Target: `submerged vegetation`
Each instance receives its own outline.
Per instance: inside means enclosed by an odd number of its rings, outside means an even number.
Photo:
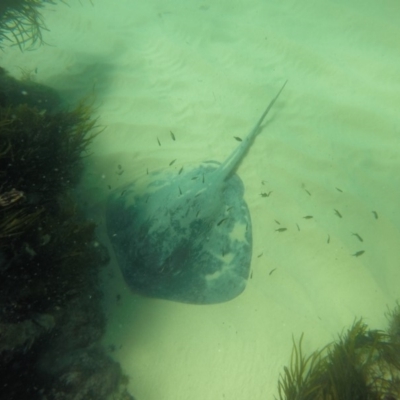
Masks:
[[[395,307],[386,314],[387,317],[389,322],[389,325],[387,330],[389,334],[392,338],[392,340],[399,341],[400,341],[400,305],[397,301]]]
[[[43,44],[42,31],[46,29],[44,22],[41,15],[40,10],[46,3],[51,4],[55,4],[54,0],[0,0],[0,48],[4,47],[3,41],[8,45],[15,44],[19,46],[21,50],[25,48],[32,48],[35,44]]]
[[[362,399],[391,400],[398,399],[400,395],[400,345],[398,333],[394,334],[390,327],[388,332],[368,329],[367,325],[358,319],[347,332],[339,337],[338,341],[330,344],[306,357],[302,353],[302,335],[298,344],[294,343],[289,367],[285,367],[278,383],[279,400],[347,400]],[[399,306],[390,315],[390,326],[399,322],[400,318]]]
[[[30,312],[42,312],[34,307],[40,302],[37,298],[38,290],[32,284],[32,279],[40,279],[40,285],[48,303],[65,296],[65,294],[80,285],[90,285],[90,279],[82,280],[82,274],[87,272],[91,257],[99,261],[96,255],[100,248],[94,248],[94,224],[86,221],[79,213],[76,205],[68,193],[77,183],[83,170],[83,156],[87,153],[89,144],[97,134],[95,120],[90,117],[90,107],[81,104],[71,111],[54,111],[55,104],[40,108],[22,103],[17,105],[5,100],[0,88],[0,104],[9,104],[0,108],[0,197],[2,201],[0,209],[0,273],[6,273],[7,283],[15,282],[15,285],[8,284],[1,292],[0,299],[3,301],[3,315],[12,320],[25,314],[23,304],[29,305]],[[11,295],[17,285],[19,294],[24,293],[24,301],[16,301],[13,295],[13,307],[7,306]],[[16,284],[22,274],[26,278],[23,283]],[[45,88],[40,88],[41,97],[45,98]],[[80,279],[76,282],[77,275],[81,274]],[[13,313],[4,312],[12,308]],[[50,90],[50,98],[54,94]],[[22,292],[20,286],[25,286]]]

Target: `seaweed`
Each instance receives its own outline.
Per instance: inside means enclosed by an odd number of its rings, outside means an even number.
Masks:
[[[279,399],[297,400],[326,399],[332,400],[377,399],[394,399],[400,396],[400,343],[392,340],[392,335],[379,330],[371,330],[360,320],[354,322],[353,326],[335,342],[327,345],[322,350],[318,350],[305,357],[301,350],[303,335],[301,337],[297,346],[294,341],[290,366],[285,368],[278,382]]]
[[[389,324],[387,331],[393,341],[399,341],[400,339],[400,305],[397,301],[395,306],[391,311],[390,308],[386,314]]]
[[[377,398],[375,395],[375,389],[369,381],[369,374],[374,363],[375,347],[378,343],[371,337],[367,331],[367,326],[360,320],[355,322],[345,335],[341,335],[338,341],[332,345],[327,358],[327,369],[326,374],[328,378],[323,392],[325,396],[330,395],[334,399],[368,399]]]
[[[6,41],[10,44],[17,44],[21,50],[25,49],[31,49],[36,45],[43,43],[42,31],[47,29],[44,23],[40,10],[45,4],[55,4],[55,0],[0,0],[0,50],[3,46],[2,42]]]
[[[289,367],[284,367],[284,372],[280,377],[278,384],[279,399],[314,399],[317,393],[321,392],[321,382],[319,382],[319,377],[324,369],[325,365],[322,355],[325,348],[314,352],[306,358],[303,354],[302,347],[303,334],[302,333],[297,346],[293,337],[293,348]]]
[[[26,197],[26,204],[34,208],[55,202],[55,197],[63,190],[69,189],[76,184],[83,169],[83,161],[82,156],[87,150],[87,146],[100,131],[100,129],[96,130],[96,120],[90,118],[91,108],[81,102],[74,110],[51,113],[24,104],[7,107],[0,107],[0,164],[1,192],[7,192],[14,188],[24,193]]]
[[[76,204],[68,193],[78,182],[84,167],[83,158],[91,141],[100,132],[96,127],[96,120],[91,117],[91,107],[81,102],[73,111],[46,112],[23,104],[0,109],[0,199],[7,199],[0,208],[0,248],[2,259],[0,272],[7,273],[8,283],[15,282],[15,286],[10,284],[5,287],[0,298],[6,304],[2,311],[3,317],[9,320],[25,318],[31,312],[44,312],[45,305],[50,303],[59,304],[72,293],[72,287],[82,290],[88,289],[93,279],[89,274],[91,270],[89,266],[94,263],[104,264],[104,255],[99,256],[100,247],[94,247],[95,239],[95,225],[84,218],[77,210]],[[21,275],[29,278],[23,288],[17,283]],[[8,312],[7,299],[12,299],[13,313]],[[16,300],[15,287],[18,287]],[[37,280],[40,284],[32,285]]]

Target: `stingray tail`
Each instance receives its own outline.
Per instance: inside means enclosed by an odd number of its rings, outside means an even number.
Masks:
[[[223,179],[226,179],[231,173],[235,171],[241,160],[251,145],[255,137],[261,130],[261,125],[269,112],[280,95],[284,88],[288,80],[286,80],[281,88],[274,98],[271,101],[253,128],[246,137],[237,148],[225,161],[221,167],[221,171],[223,175]]]

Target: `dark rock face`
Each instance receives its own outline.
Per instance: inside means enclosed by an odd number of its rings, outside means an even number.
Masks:
[[[84,349],[71,352],[55,358],[48,356],[48,361],[41,366],[47,374],[47,380],[52,383],[46,395],[50,398],[65,400],[90,400],[107,399],[109,395],[117,391],[121,381],[122,372],[120,366],[108,356],[99,348],[92,349]]]

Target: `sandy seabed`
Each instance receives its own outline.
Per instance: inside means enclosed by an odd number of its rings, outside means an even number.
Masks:
[[[83,187],[102,239],[107,242],[104,219],[105,202],[109,189],[132,180],[150,170],[166,167],[175,158],[174,169],[203,160],[224,160],[237,145],[234,136],[245,136],[285,80],[289,82],[270,114],[266,128],[259,135],[237,171],[245,186],[245,197],[252,217],[253,243],[252,277],[242,295],[224,304],[198,306],[144,298],[128,291],[114,259],[105,275],[105,302],[109,323],[105,344],[117,348],[113,354],[130,377],[130,389],[138,400],[268,399],[277,394],[277,378],[290,357],[292,341],[304,332],[304,351],[310,352],[332,340],[361,316],[372,329],[386,328],[385,312],[399,297],[400,268],[399,158],[400,144],[400,79],[399,24],[400,4],[394,1],[262,0],[173,1],[92,0],[70,1],[70,7],[61,4],[44,8],[43,16],[50,31],[43,36],[48,44],[32,52],[20,53],[18,49],[9,49],[0,55],[1,65],[18,77],[22,68],[36,72],[37,81],[54,86],[72,100],[95,92],[99,123],[108,127],[95,141]],[[288,227],[286,232],[275,232],[278,227]],[[271,191],[267,199],[259,194]],[[351,256],[364,249],[362,256]],[[353,233],[363,237],[362,243]]]

